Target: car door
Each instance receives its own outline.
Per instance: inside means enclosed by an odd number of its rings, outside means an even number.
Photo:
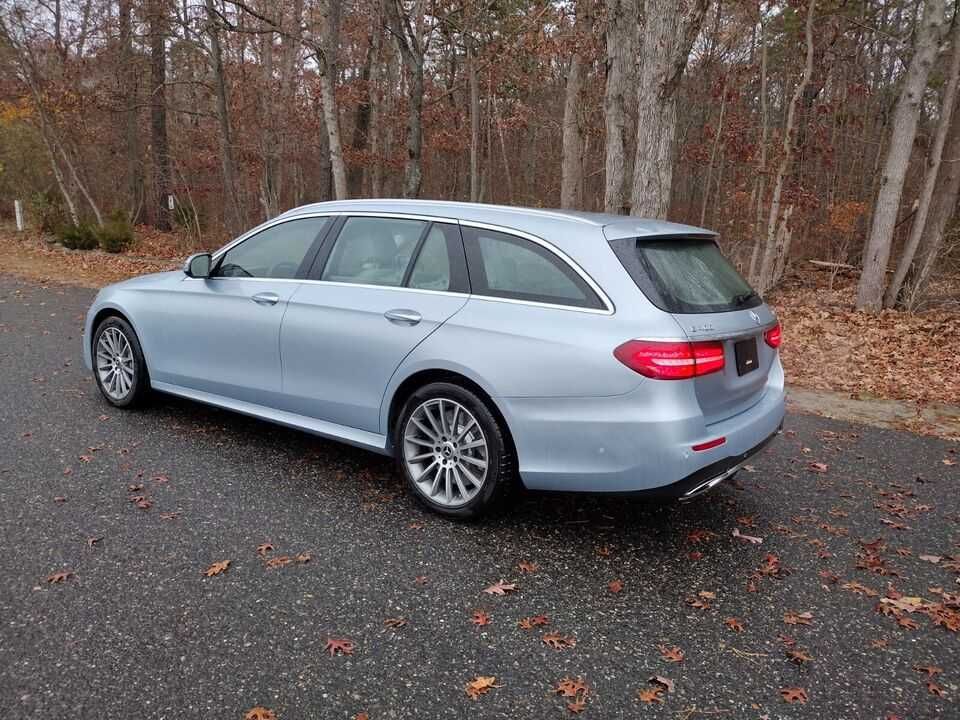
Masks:
[[[210,278],[184,278],[176,290],[158,301],[148,314],[152,329],[168,349],[150,369],[153,381],[265,406],[278,407],[281,387],[279,337],[281,321],[289,300],[319,249],[330,218],[314,216],[277,222],[255,232],[216,255]]]
[[[281,328],[280,347],[283,360],[283,391],[289,411],[345,426],[380,433],[380,407],[388,381],[407,354],[464,305],[468,297],[466,270],[459,228],[455,222],[438,222],[408,217],[352,216],[341,219],[334,231],[335,240],[326,242],[308,282],[303,283],[291,300]]]

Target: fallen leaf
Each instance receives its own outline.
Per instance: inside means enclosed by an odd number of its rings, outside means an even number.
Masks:
[[[53,584],[62,583],[74,576],[73,572],[69,570],[59,571],[52,574],[47,577],[47,582]]]
[[[622,580],[618,579],[614,579],[608,583],[608,588],[609,592],[616,594],[622,591],[624,587]]]
[[[787,651],[787,658],[798,665],[802,665],[806,662],[810,662],[813,658],[808,655],[806,651],[798,649],[792,649]]]
[[[678,647],[668,647],[665,645],[658,645],[663,660],[673,663],[678,663],[684,661],[684,652]]]
[[[271,710],[261,706],[257,706],[247,711],[243,716],[243,720],[277,720],[277,715]]]
[[[472,614],[471,622],[475,625],[480,626],[485,626],[490,624],[490,617],[487,613],[482,610],[475,610]]]
[[[256,549],[257,555],[264,556],[274,550],[274,546],[269,543],[263,543],[258,545]]]
[[[427,584],[429,579],[428,576],[417,576],[414,578],[415,584],[422,586]]]
[[[57,496],[53,498],[53,501],[57,503],[62,503],[66,502],[67,498],[63,496]]]
[[[482,695],[487,693],[490,689],[502,686],[496,685],[496,676],[477,676],[474,680],[468,683],[465,687],[465,692],[472,700],[476,700]]]
[[[739,619],[734,617],[728,617],[724,622],[725,625],[732,630],[739,633],[744,631],[744,627]]]
[[[86,541],[89,547],[94,547],[96,543],[103,539],[103,536],[97,536],[93,537],[88,537]]]
[[[809,462],[808,467],[812,472],[821,473],[826,473],[828,470],[828,465],[824,463],[818,462]]]
[[[675,684],[673,680],[660,675],[656,675],[649,678],[649,681],[663,686],[667,690],[668,694],[673,693],[675,688]]]
[[[664,691],[663,686],[658,685],[654,687],[642,689],[638,691],[638,699],[642,702],[649,704],[656,703],[664,703],[662,695]]]
[[[579,677],[575,679],[569,677],[565,677],[555,685],[554,692],[564,697],[575,697],[580,694],[585,694],[589,692],[587,684]]]
[[[337,638],[329,638],[326,642],[324,650],[329,652],[330,656],[334,656],[335,654],[352,655],[355,647],[355,643],[349,639]]]
[[[929,677],[931,678],[943,672],[942,668],[937,666],[927,665],[915,665],[914,668],[917,672],[925,673]]]
[[[919,559],[928,562],[935,564],[939,563],[942,559],[942,556],[926,555],[918,555]]]
[[[806,690],[798,687],[792,687],[790,688],[784,688],[780,690],[780,694],[787,703],[791,704],[798,703],[805,704],[808,698]]]
[[[291,564],[294,560],[289,556],[284,555],[271,558],[264,563],[268,569],[276,569]]]
[[[519,627],[525,630],[529,630],[537,626],[544,626],[549,624],[548,616],[540,614],[535,616],[523,618],[518,622]]]
[[[797,613],[789,612],[784,614],[784,623],[791,625],[811,625],[813,616],[811,612],[807,611],[808,612]]]
[[[943,689],[935,683],[929,680],[926,684],[929,693],[935,695],[939,697],[944,697],[945,693]]]
[[[545,634],[542,638],[542,642],[552,648],[559,651],[565,649],[574,647],[576,644],[576,639],[571,636],[563,636],[562,634],[554,632]]]
[[[518,568],[521,572],[530,573],[534,573],[539,569],[539,565],[537,563],[528,561],[522,561],[518,564]]]
[[[243,720],[277,720],[277,715],[271,710],[261,706],[257,706],[247,711],[243,716]]]
[[[232,561],[228,560],[222,560],[224,561],[215,562],[206,569],[203,574],[207,577],[212,577],[224,573],[229,567]]]
[[[492,595],[504,596],[511,592],[518,590],[518,586],[514,583],[506,583],[503,579],[483,590],[484,593]]]
[[[394,629],[398,629],[404,627],[408,622],[405,618],[399,617],[389,617],[384,620],[384,625],[389,628]]]

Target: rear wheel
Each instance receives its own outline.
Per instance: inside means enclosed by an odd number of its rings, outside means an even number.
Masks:
[[[413,393],[405,404],[395,428],[394,442],[401,471],[416,497],[430,509],[447,516],[465,518],[477,517],[488,510],[499,500],[510,483],[512,475],[512,464],[505,430],[484,402],[472,392],[452,383],[439,382],[427,385]]]
[[[94,369],[93,373],[99,389],[106,400],[116,407],[125,408],[134,406],[142,403],[149,390],[149,381],[146,367],[139,341],[132,327],[123,319],[117,316],[111,316],[102,321],[95,331],[92,347]]]

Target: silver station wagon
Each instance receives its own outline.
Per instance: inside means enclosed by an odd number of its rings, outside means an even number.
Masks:
[[[82,354],[106,400],[117,407],[133,407],[152,389],[225,408],[395,457],[413,493],[433,511],[469,518],[489,508],[516,481],[533,490],[631,494],[643,497],[691,499],[729,478],[779,431],[784,414],[784,375],[778,352],[782,334],[775,315],[721,254],[714,232],[684,225],[619,216],[438,201],[362,200],[314,204],[296,208],[254,229],[212,254],[191,255],[183,269],[136,278],[101,289],[87,315]]]

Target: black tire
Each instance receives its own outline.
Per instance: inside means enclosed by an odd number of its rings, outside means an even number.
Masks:
[[[507,430],[498,420],[487,404],[474,393],[459,385],[447,382],[434,382],[417,389],[406,401],[393,429],[393,440],[396,458],[400,471],[414,496],[429,509],[447,517],[465,519],[477,518],[493,509],[502,501],[514,483],[515,465]],[[449,400],[460,404],[472,414],[480,427],[487,446],[487,462],[486,473],[479,490],[467,503],[454,507],[449,507],[434,501],[417,485],[404,458],[404,433],[411,415],[425,402],[437,399]]]
[[[142,405],[149,394],[150,384],[147,367],[139,340],[131,325],[125,320],[118,316],[109,316],[98,325],[93,335],[91,346],[94,379],[104,399],[113,406],[124,409],[132,408]],[[120,332],[129,344],[132,356],[134,376],[129,389],[120,397],[113,396],[104,385],[97,367],[98,363],[97,352],[100,339],[104,332],[112,328]]]

